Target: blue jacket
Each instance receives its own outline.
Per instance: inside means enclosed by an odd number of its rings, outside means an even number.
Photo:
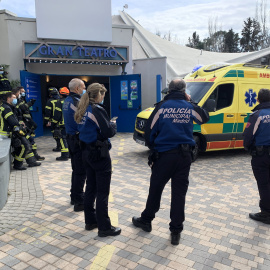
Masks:
[[[70,92],[70,94],[65,100],[63,106],[63,111],[64,121],[65,125],[66,133],[70,135],[75,135],[78,131],[78,124],[75,122],[74,117],[75,112],[77,109],[77,105],[80,99],[80,95],[76,94],[77,93]]]
[[[80,134],[79,136],[80,140],[87,144],[95,142],[98,140],[103,141],[107,140],[112,137],[116,134],[116,124],[110,121],[106,111],[103,107],[103,105],[97,104],[91,104],[87,107],[85,115],[83,117],[81,122],[78,126],[78,127]]]
[[[181,144],[189,144],[190,146],[194,146],[195,142],[193,138],[193,121],[199,124],[206,123],[209,119],[208,112],[198,106],[194,103],[186,101],[184,93],[178,92],[171,92],[160,102],[156,106],[147,122],[145,130],[145,136],[146,144],[152,149],[162,152],[175,149]]]
[[[247,151],[248,150],[253,146],[270,146],[270,102],[265,102],[258,105],[253,109],[253,113],[249,115],[249,119],[243,134],[244,136],[244,147]]]

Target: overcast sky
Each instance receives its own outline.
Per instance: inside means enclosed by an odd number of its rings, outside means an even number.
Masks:
[[[112,0],[112,15],[118,15],[118,11],[123,10],[123,6],[127,4],[129,8],[124,10],[141,24],[144,28],[154,33],[159,31],[162,36],[170,31],[173,37],[176,37],[179,44],[185,44],[195,30],[201,39],[208,37],[208,23],[209,19],[213,21],[217,18],[217,25],[227,31],[231,28],[240,34],[243,27],[243,22],[249,17],[255,17],[256,0],[195,0],[191,1],[183,0]],[[21,17],[35,17],[35,0],[0,0],[0,9],[6,9],[16,14]],[[89,15],[92,15],[90,10]]]

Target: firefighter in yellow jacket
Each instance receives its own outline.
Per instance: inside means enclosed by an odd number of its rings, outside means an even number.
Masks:
[[[60,142],[61,152],[61,156],[56,158],[56,160],[61,161],[67,161],[69,157],[69,153],[67,141],[66,136],[66,132],[64,122],[63,111],[62,109],[65,98],[69,95],[69,91],[67,87],[63,87],[59,89],[60,98],[55,104],[55,109],[51,123],[51,125],[54,130],[54,136],[59,138]]]
[[[57,144],[56,148],[53,148],[53,151],[56,152],[60,152],[61,150],[60,140],[57,135],[56,137],[54,134],[54,130],[51,124],[54,114],[55,110],[55,106],[56,102],[60,99],[58,90],[54,87],[50,87],[48,90],[49,94],[49,98],[50,97],[46,104],[45,109],[45,115],[44,117],[45,123],[47,127],[51,127],[51,131],[54,139],[55,139]]]

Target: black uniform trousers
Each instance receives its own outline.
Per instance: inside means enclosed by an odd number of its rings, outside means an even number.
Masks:
[[[252,158],[251,163],[254,175],[257,182],[258,189],[260,197],[259,207],[261,208],[261,211],[268,212],[270,215],[270,155],[267,153],[262,154],[264,155],[258,156],[260,155],[252,156]]]
[[[111,223],[110,219],[108,215],[108,202],[110,190],[111,177],[112,169],[111,160],[110,156],[101,159],[97,161],[92,161],[90,151],[86,148],[82,150],[83,154],[83,160],[85,165],[87,177],[86,184],[85,197],[84,204],[85,224],[98,224],[98,229],[103,231],[111,229]],[[96,209],[93,207],[96,199]]]
[[[168,153],[159,153],[160,156],[157,161],[155,161],[152,167],[152,174],[150,180],[150,184],[149,193],[145,209],[141,215],[142,220],[146,222],[151,222],[154,218],[160,207],[160,202],[162,193],[165,186],[171,178],[171,202],[170,217],[171,221],[169,225],[170,231],[175,232],[181,232],[183,229],[183,223],[185,219],[185,201],[187,190],[188,190],[189,180],[188,178],[192,159],[191,160],[191,155],[188,151],[185,155],[180,152],[176,153]]]
[[[67,140],[71,161],[72,171],[70,195],[72,202],[73,200],[75,204],[83,204],[84,202],[84,192],[83,190],[86,178],[86,171],[83,164],[82,156],[82,152],[80,148],[78,136],[74,135],[67,135]]]

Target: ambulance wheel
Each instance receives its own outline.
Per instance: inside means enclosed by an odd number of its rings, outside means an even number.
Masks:
[[[194,136],[193,139],[194,137],[195,145],[193,151],[192,149],[193,154],[192,161],[193,162],[198,158],[199,152],[200,140],[199,136]]]

